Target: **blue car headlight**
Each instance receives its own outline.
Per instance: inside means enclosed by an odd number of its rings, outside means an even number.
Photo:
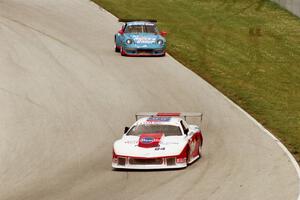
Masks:
[[[133,42],[133,40],[131,39],[127,39],[126,42],[126,44],[132,44]]]
[[[160,39],[158,39],[157,42],[157,44],[162,45],[164,44],[164,41]]]

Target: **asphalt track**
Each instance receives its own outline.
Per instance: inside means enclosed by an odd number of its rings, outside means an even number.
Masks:
[[[298,0],[273,0],[271,1],[275,2],[295,15],[299,17],[300,17],[300,1]]]
[[[119,28],[116,18],[89,1],[83,0],[0,0],[0,200],[7,200],[83,200],[170,199],[233,200],[296,200],[298,195],[299,182],[296,170],[291,160],[278,144],[244,113],[230,102],[215,89],[169,56],[161,58],[133,58],[123,57],[113,52],[113,35]],[[121,136],[124,126],[134,122],[134,113],[141,111],[200,111],[204,113],[204,120],[202,126],[205,139],[203,158],[184,170],[136,172],[137,171],[121,172],[111,170],[111,154],[112,142]]]

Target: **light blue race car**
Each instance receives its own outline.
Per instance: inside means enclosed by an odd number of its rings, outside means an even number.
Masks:
[[[157,20],[119,20],[119,21],[124,23],[122,27],[115,36],[115,52],[121,52],[121,56],[164,56],[166,51],[166,41],[165,37],[167,32],[159,32],[156,25]]]

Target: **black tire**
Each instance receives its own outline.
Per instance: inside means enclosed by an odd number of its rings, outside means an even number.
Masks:
[[[115,52],[119,53],[120,52],[120,48],[117,47],[116,42],[116,34],[114,38],[115,48]]]
[[[116,47],[118,46],[115,45],[115,52],[119,53],[120,51],[120,49]]]

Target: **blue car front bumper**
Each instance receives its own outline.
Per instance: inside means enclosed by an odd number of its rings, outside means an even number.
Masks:
[[[125,48],[123,49],[125,54],[128,55],[145,56],[160,56],[165,54],[165,49],[159,48],[160,49],[155,49],[139,48]]]
[[[124,45],[122,48],[123,53],[124,55],[135,56],[161,56],[165,55],[166,46],[164,45],[138,45],[132,44],[134,45]]]

